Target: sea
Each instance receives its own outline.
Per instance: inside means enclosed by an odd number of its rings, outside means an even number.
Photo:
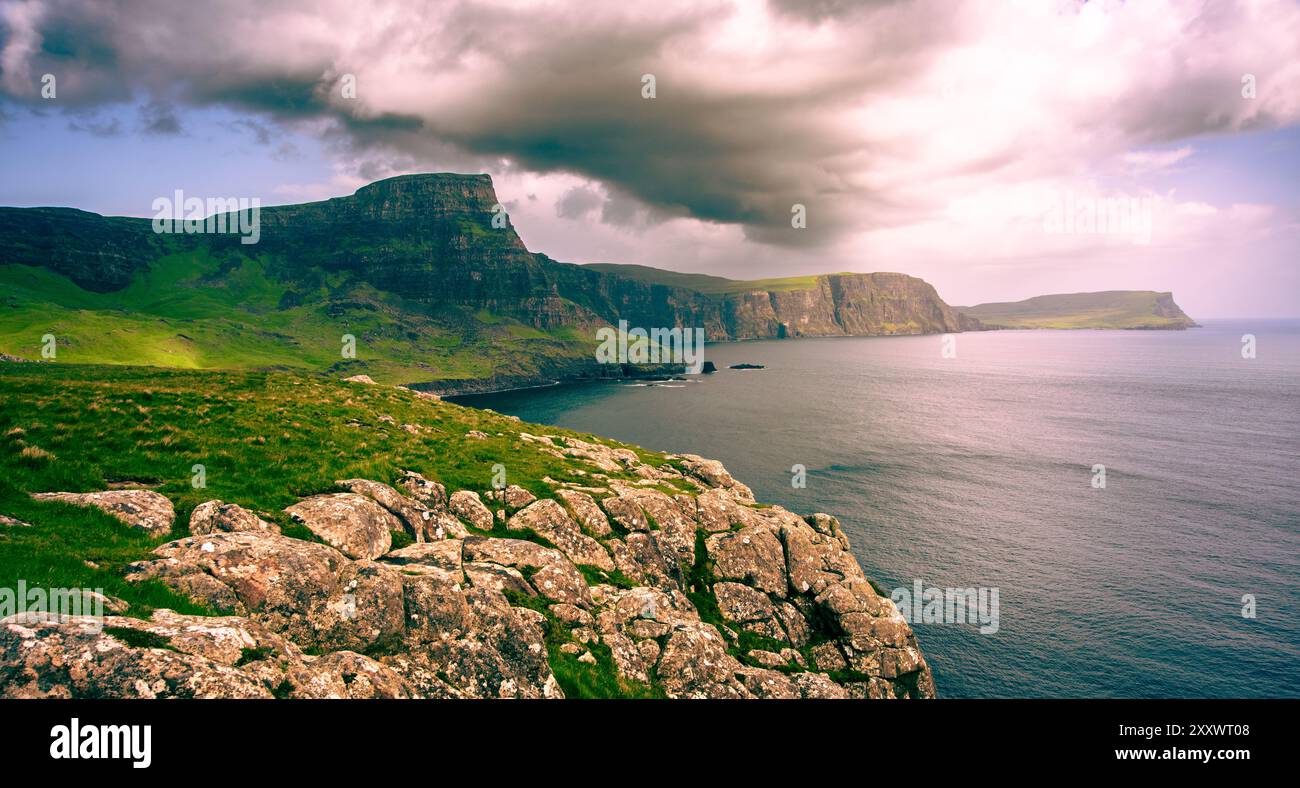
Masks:
[[[720,371],[675,381],[566,384],[456,399],[463,403],[670,452],[691,452],[720,460],[763,501],[803,514],[824,511],[839,517],[863,570],[887,593],[922,588],[997,590],[996,629],[967,619],[913,622],[941,697],[1217,698],[1300,697],[1300,320],[1209,320],[1186,331],[992,331],[940,336],[796,339],[710,344],[705,355]],[[758,370],[728,369],[739,363],[764,365]]]

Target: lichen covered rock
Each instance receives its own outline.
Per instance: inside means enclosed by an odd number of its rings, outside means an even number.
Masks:
[[[371,499],[354,493],[337,493],[313,496],[284,510],[294,519],[303,524],[318,537],[351,558],[374,559],[387,552],[392,545],[392,532],[403,530],[402,523],[387,510]]]
[[[76,619],[0,622],[0,695],[12,697],[560,698],[564,676],[576,669],[606,674],[604,682],[675,698],[869,698],[934,696],[933,680],[910,627],[892,603],[878,594],[848,550],[848,541],[836,518],[821,513],[802,518],[780,507],[756,507],[749,490],[715,461],[685,455],[653,468],[631,450],[552,436],[528,436],[529,442],[592,470],[582,482],[545,481],[556,488],[554,500],[514,487],[486,492],[510,516],[497,518],[474,490],[452,492],[414,471],[403,471],[394,485],[363,478],[337,482],[346,492],[312,496],[285,510],[325,543],[289,538],[251,511],[218,501],[202,503],[191,517],[191,536],[159,545],[149,559],[128,566],[128,581],[156,580],[216,611],[216,617],[187,616],[160,609],[147,621],[110,616],[99,631]],[[519,538],[473,535],[463,522],[492,533],[499,518]],[[391,550],[393,533],[408,534],[407,546]]]

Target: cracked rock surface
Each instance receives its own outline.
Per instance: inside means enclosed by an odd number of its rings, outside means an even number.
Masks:
[[[752,492],[716,461],[684,454],[652,468],[635,451],[565,437],[520,433],[522,439],[583,469],[582,483],[545,480],[553,489],[455,490],[411,470],[387,480],[349,479],[336,483],[341,491],[311,496],[285,510],[318,541],[293,538],[256,513],[223,501],[203,502],[192,512],[189,535],[158,545],[148,559],[128,566],[128,581],[158,580],[214,612],[200,617],[156,609],[148,619],[111,615],[101,622],[47,615],[0,621],[0,697],[561,698],[574,671],[596,672],[615,687],[674,698],[924,698],[935,696],[934,680],[910,628],[892,602],[877,593],[848,549],[848,541],[835,517],[756,505]],[[132,527],[166,534],[175,519],[170,500],[150,490],[37,496],[102,508]]]

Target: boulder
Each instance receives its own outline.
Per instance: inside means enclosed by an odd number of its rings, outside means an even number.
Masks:
[[[536,501],[509,518],[506,526],[511,530],[530,530],[548,540],[575,563],[591,565],[608,571],[614,569],[614,564],[607,551],[595,539],[582,533],[577,524],[555,500],[546,499]]]
[[[786,573],[784,569],[785,557],[781,543],[766,525],[755,525],[733,532],[711,536],[706,542],[709,558],[713,561],[715,577],[724,580],[731,580],[753,586],[762,591],[781,597],[785,596],[787,585]]]
[[[463,578],[462,549],[461,541],[456,539],[448,539],[437,541],[414,544],[391,552],[379,558],[379,562],[405,573],[445,573],[456,582]]]
[[[772,619],[776,611],[771,601],[766,594],[741,584],[732,582],[718,582],[713,588],[720,613],[728,621],[739,624],[750,622],[768,621]]]
[[[359,559],[374,559],[389,551],[392,543],[391,531],[402,531],[402,523],[387,510],[369,498],[353,493],[335,493],[314,496],[287,508],[286,512],[297,521],[302,523],[318,537],[350,558]]]
[[[728,654],[726,643],[716,629],[703,623],[687,623],[674,630],[663,647],[657,666],[657,677],[669,698],[698,698],[702,699],[749,698],[755,696],[736,676],[743,666],[733,657]]]
[[[509,510],[518,510],[528,506],[537,500],[536,496],[529,491],[517,485],[509,485],[501,492],[501,498]]]
[[[609,516],[624,531],[629,532],[650,530],[650,524],[640,506],[635,500],[619,495],[603,498],[600,503]]]
[[[399,519],[404,527],[403,531],[420,543],[425,540],[433,513],[427,506],[412,498],[403,495],[391,486],[377,482],[364,479],[348,479],[335,482],[336,486],[352,493],[370,498]]]
[[[225,503],[219,500],[212,500],[199,504],[193,511],[188,525],[191,535],[201,535],[222,532],[230,532],[247,531],[280,534],[279,526],[264,520],[256,514],[235,504]]]
[[[560,449],[561,455],[583,460],[604,471],[620,471],[640,464],[640,459],[634,450],[618,447],[612,447],[601,444],[593,443],[570,437],[553,438],[553,442],[560,442],[564,446]]]
[[[604,500],[607,510],[618,512],[625,518],[629,512],[633,513],[631,519],[633,524],[644,522],[646,526],[629,530],[649,530],[656,527],[662,538],[676,550],[679,560],[689,561],[693,558],[696,524],[693,511],[685,512],[677,500],[658,490],[641,489],[618,485],[615,489],[617,495],[613,502],[608,497]]]
[[[758,519],[753,510],[739,502],[725,489],[710,489],[700,493],[694,500],[696,519],[701,527],[710,532],[720,532],[729,530],[735,527],[743,527],[754,524]]]
[[[397,486],[403,489],[413,498],[433,510],[439,510],[446,507],[447,499],[445,488],[442,484],[428,479],[416,471],[402,471],[397,482]]]
[[[572,510],[581,526],[590,535],[597,538],[603,538],[608,536],[612,533],[612,529],[605,514],[589,494],[576,490],[563,488],[556,490],[556,495]]]
[[[702,482],[708,487],[728,490],[736,500],[746,503],[754,503],[755,499],[750,488],[732,477],[721,462],[690,454],[678,455],[683,469],[690,476]]]
[[[483,503],[476,492],[465,490],[454,492],[450,497],[448,505],[451,512],[467,521],[477,529],[485,531],[493,530],[494,520],[491,510]]]
[[[397,699],[418,698],[422,697],[412,682],[395,669],[371,658],[351,651],[340,651],[323,655],[310,663],[309,669],[320,676],[339,677],[344,689],[344,697],[351,699]]]
[[[465,587],[440,577],[421,575],[403,577],[406,603],[407,633],[400,658],[384,661],[391,665],[413,663],[423,671],[403,670],[405,675],[416,677],[418,688],[421,677],[431,672],[469,697],[499,697],[542,698],[563,696],[549,668],[544,631],[530,612],[513,607],[501,592],[486,586]]]
[[[155,559],[129,565],[126,579],[136,581],[153,578],[212,607],[220,613],[247,615],[304,647],[316,650],[365,649],[400,636],[403,630],[402,577],[391,568],[379,564],[350,560],[330,546],[285,537],[249,532],[236,532],[190,537],[163,544],[154,550]]]
[[[630,533],[624,540],[630,557],[648,583],[665,590],[679,590],[683,588],[683,566],[678,552],[674,546],[657,531]]]
[[[467,562],[490,563],[517,569],[528,575],[528,583],[539,594],[557,602],[563,602],[584,608],[592,607],[591,593],[583,577],[571,561],[561,552],[525,540],[471,537],[464,540],[464,558]]]
[[[0,698],[272,698],[274,693],[262,680],[234,666],[244,648],[255,648],[261,639],[244,628],[238,619],[190,618],[185,625],[192,628],[182,639],[132,618],[106,617],[102,627],[88,626],[84,620],[50,616],[41,621],[18,623],[10,621],[0,622]],[[127,643],[138,640],[127,633],[138,633],[139,640],[158,644],[141,648]]]

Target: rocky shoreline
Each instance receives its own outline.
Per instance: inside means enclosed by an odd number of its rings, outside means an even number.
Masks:
[[[197,616],[156,609],[148,619],[113,614],[93,628],[83,619],[44,616],[11,617],[0,624],[0,697],[400,698],[563,698],[555,670],[575,662],[609,669],[611,680],[645,693],[672,698],[926,698],[935,696],[933,678],[909,625],[863,574],[835,517],[820,513],[801,517],[778,506],[764,506],[718,462],[693,455],[670,455],[662,466],[647,465],[631,449],[520,431],[519,437],[535,448],[577,464],[578,481],[545,480],[555,496],[539,498],[521,487],[453,491],[411,470],[392,480],[340,479],[336,491],[307,497],[285,511],[311,538],[288,536],[265,515],[214,499],[193,509],[187,535],[162,544],[126,570],[130,581],[158,581],[205,605],[217,615]],[[58,495],[65,503],[100,507],[129,526],[166,534],[175,516],[168,498],[142,489]]]

